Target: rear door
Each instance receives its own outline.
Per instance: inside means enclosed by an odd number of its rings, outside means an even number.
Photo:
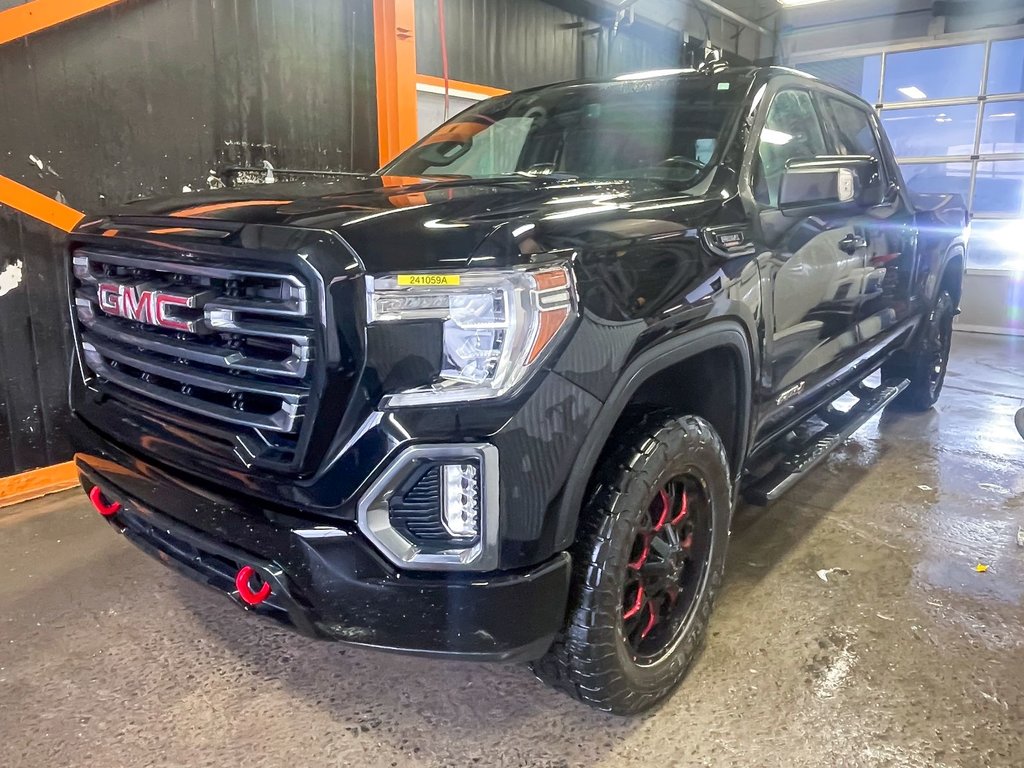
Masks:
[[[915,232],[912,214],[899,193],[895,169],[888,166],[889,159],[882,149],[880,126],[876,115],[867,105],[837,92],[825,92],[818,95],[832,135],[836,153],[846,155],[867,155],[876,159],[885,195],[882,204],[869,208],[850,220],[851,232],[865,242],[864,261],[855,288],[859,298],[854,329],[858,349],[866,352],[904,323],[911,315],[910,300],[914,266]]]

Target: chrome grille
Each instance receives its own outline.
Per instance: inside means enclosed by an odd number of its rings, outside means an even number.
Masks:
[[[72,254],[74,297],[83,362],[105,393],[117,397],[120,391],[140,396],[158,406],[204,416],[190,421],[198,432],[206,425],[223,435],[224,425],[233,425],[236,436],[234,452],[245,464],[272,454],[276,463],[293,456],[302,428],[312,384],[317,332],[310,290],[298,275],[190,260],[183,262],[83,247]]]

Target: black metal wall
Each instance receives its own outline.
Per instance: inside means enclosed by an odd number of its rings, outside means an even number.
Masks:
[[[114,203],[140,196],[206,188],[215,169],[226,164],[252,165],[268,159],[275,166],[339,170],[372,170],[378,165],[372,0],[128,0],[120,4],[0,47],[0,174],[86,212],[99,212]],[[66,394],[69,347],[64,308],[61,232],[0,204],[0,476],[68,459]]]
[[[458,80],[513,90],[562,80],[613,75],[628,71],[680,66],[682,59],[681,36],[674,31],[639,21],[622,25],[612,34],[613,19],[604,8],[579,0],[444,0],[450,78]],[[416,0],[417,69],[419,73],[436,76],[443,75],[438,15],[438,0]]]

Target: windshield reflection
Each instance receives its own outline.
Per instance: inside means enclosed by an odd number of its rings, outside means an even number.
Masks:
[[[425,137],[381,172],[393,175],[480,179],[508,176],[534,177],[556,180],[643,180],[687,186],[698,180],[717,162],[750,78],[745,72],[714,75],[671,73],[659,76],[608,83],[558,85],[490,99],[464,112]]]

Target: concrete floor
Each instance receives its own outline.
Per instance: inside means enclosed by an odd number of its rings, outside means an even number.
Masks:
[[[1024,766],[1024,550],[1016,541],[1024,516],[1024,446],[1011,421],[1024,393],[1024,341],[958,333],[946,390],[938,408],[923,415],[884,414],[864,428],[816,474],[769,510],[742,509],[737,517],[724,592],[713,618],[709,646],[676,696],[649,717],[626,720],[591,711],[545,688],[522,667],[433,662],[358,650],[302,639],[239,611],[232,604],[161,567],[112,534],[76,492],[0,512],[0,766],[218,766],[229,765],[492,766],[649,765],[768,766]]]

